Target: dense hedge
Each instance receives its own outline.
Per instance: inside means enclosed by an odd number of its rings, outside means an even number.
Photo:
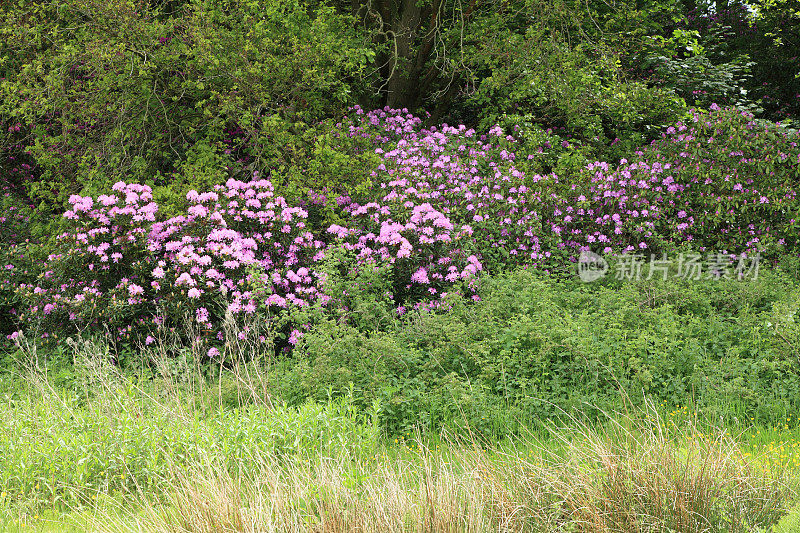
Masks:
[[[775,421],[800,408],[800,371],[797,360],[800,332],[796,319],[800,302],[797,265],[790,270],[762,269],[757,280],[663,280],[619,281],[612,276],[588,286],[575,280],[561,281],[539,272],[518,270],[502,276],[483,278],[478,302],[462,297],[448,298],[447,312],[410,314],[403,320],[392,320],[390,305],[367,290],[348,304],[357,311],[347,323],[317,314],[314,329],[303,337],[292,359],[283,361],[272,373],[280,397],[299,403],[308,397],[324,399],[331,390],[342,394],[351,389],[365,408],[378,399],[385,426],[400,432],[419,424],[435,427],[455,423],[489,434],[501,434],[550,417],[591,415],[595,409],[620,408],[625,395],[636,405],[645,397],[673,406],[692,403],[704,416]]]
[[[51,247],[23,246],[8,249],[2,284],[7,307],[25,327],[38,327],[42,336],[70,334],[104,325],[120,340],[141,341],[160,327],[176,328],[188,319],[199,326],[210,350],[224,346],[223,324],[226,316],[256,316],[339,297],[324,288],[331,267],[323,262],[328,252],[340,247],[349,254],[337,268],[353,271],[386,267],[387,293],[398,310],[437,304],[446,293],[473,294],[477,273],[523,266],[565,270],[583,249],[609,253],[667,253],[687,249],[733,258],[760,253],[766,257],[796,252],[800,210],[796,192],[800,161],[797,135],[777,127],[756,123],[748,115],[731,109],[695,114],[667,130],[663,138],[615,165],[594,161],[574,175],[539,174],[552,143],[531,147],[524,130],[505,132],[496,126],[484,135],[465,127],[423,128],[415,116],[396,110],[365,112],[358,110],[339,125],[334,140],[357,154],[373,152],[377,165],[362,174],[364,184],[349,191],[336,182],[320,189],[296,189],[289,199],[276,192],[273,181],[256,176],[249,182],[232,179],[207,191],[189,191],[180,210],[162,208],[148,185],[119,182],[98,197],[72,195],[63,218],[66,229]],[[43,249],[49,255],[41,265],[34,262]]]

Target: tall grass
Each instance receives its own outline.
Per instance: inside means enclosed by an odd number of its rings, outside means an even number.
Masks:
[[[281,462],[270,456],[257,454],[245,475],[233,476],[229,470],[213,464],[200,464],[175,476],[165,499],[157,500],[147,494],[139,494],[136,521],[127,523],[102,517],[94,523],[99,531],[175,531],[221,532],[228,531],[402,532],[563,531],[612,532],[674,531],[683,532],[757,531],[779,521],[794,493],[782,472],[764,469],[756,462],[746,460],[732,438],[723,433],[680,442],[663,432],[657,420],[621,418],[602,429],[560,428],[546,447],[529,440],[515,450],[499,453],[479,447],[448,446],[444,452],[422,447],[407,456],[355,465],[347,455],[319,456],[310,461]]]
[[[78,345],[75,358],[84,375],[85,390],[69,392],[54,386],[47,373],[33,367],[18,377],[19,394],[7,395],[8,407],[0,412],[0,517],[20,524],[50,508],[68,513],[57,520],[72,519],[75,530],[119,532],[295,532],[470,532],[497,531],[662,532],[761,532],[777,522],[796,500],[794,473],[761,457],[749,455],[735,434],[687,419],[678,424],[668,423],[653,404],[631,413],[610,412],[598,423],[584,423],[576,416],[505,443],[485,443],[467,434],[413,435],[397,445],[380,436],[375,414],[360,415],[346,399],[289,409],[255,392],[266,375],[254,367],[211,383],[197,374],[189,387],[162,368],[156,385],[143,385],[105,362],[106,352],[95,345]],[[221,396],[227,379],[248,403],[227,409]]]
[[[794,494],[783,472],[763,469],[759,463],[746,460],[734,440],[724,432],[682,442],[663,432],[657,420],[621,418],[602,429],[560,428],[545,448],[537,441],[527,441],[515,449],[500,453],[478,447],[448,445],[444,451],[421,447],[399,458],[356,462],[346,454],[320,455],[308,461],[283,461],[255,451],[247,470],[236,476],[220,465],[204,462],[176,474],[164,499],[143,492],[136,497],[138,513],[128,522],[118,520],[119,510],[99,517],[92,525],[99,531],[175,531],[221,532],[230,531],[401,532],[566,531],[611,532],[673,531],[684,532],[756,531],[778,522]]]

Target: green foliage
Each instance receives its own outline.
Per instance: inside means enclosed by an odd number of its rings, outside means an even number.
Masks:
[[[673,89],[687,101],[696,106],[707,107],[714,103],[736,106],[749,111],[762,111],[759,107],[747,97],[747,91],[743,88],[749,77],[749,72],[754,63],[747,60],[746,56],[741,56],[730,62],[715,65],[706,56],[697,55],[686,58],[676,59],[660,55],[651,55],[645,59],[644,66],[652,68],[658,78],[659,85]]]
[[[5,407],[0,416],[0,526],[5,531],[83,531],[99,529],[154,531],[235,529],[247,519],[257,530],[304,528],[335,517],[343,532],[367,523],[379,523],[366,531],[403,531],[436,515],[478,525],[476,531],[495,530],[504,519],[493,498],[502,489],[504,509],[513,505],[515,523],[524,531],[568,531],[590,519],[602,524],[626,524],[639,516],[676,531],[688,521],[680,509],[693,508],[691,530],[711,524],[715,531],[747,531],[776,522],[796,498],[799,428],[795,417],[780,427],[743,427],[732,420],[704,419],[688,407],[647,404],[645,408],[603,413],[596,422],[585,424],[578,413],[570,413],[566,425],[551,421],[504,442],[483,442],[473,433],[460,435],[408,432],[389,439],[379,436],[374,405],[366,417],[357,413],[349,397],[287,408],[259,395],[252,404],[222,402],[228,387],[248,396],[266,375],[224,371],[217,380],[176,382],[168,371],[149,376],[120,375],[106,364],[103,344],[79,345],[72,371],[77,388],[61,386],[58,369],[30,370],[18,375],[0,375],[0,395]],[[679,501],[675,512],[663,502]],[[786,519],[782,531],[791,531],[791,519]],[[530,491],[532,483],[546,490]]]
[[[727,50],[729,54],[746,54],[752,63],[752,77],[741,87],[746,90],[749,98],[756,102],[763,111],[761,117],[780,121],[797,127],[800,123],[800,66],[797,60],[797,51],[800,47],[800,14],[797,3],[793,1],[757,0],[746,4],[733,3],[710,21],[698,20],[698,28],[705,34],[716,40],[719,47]],[[724,32],[724,39],[715,38]]]
[[[752,417],[764,423],[798,408],[797,332],[795,323],[797,283],[779,272],[766,271],[755,281],[671,279],[667,281],[619,282],[612,278],[600,284],[584,285],[572,280],[557,281],[542,274],[519,271],[497,278],[484,278],[480,301],[472,304],[459,297],[450,298],[445,312],[412,312],[401,321],[350,322],[332,317],[319,317],[315,328],[306,333],[291,359],[283,360],[276,369],[279,394],[295,403],[310,398],[323,399],[327,389],[341,394],[352,390],[356,402],[365,407],[380,400],[382,422],[391,432],[406,431],[413,427],[468,426],[473,430],[496,435],[514,431],[517,424],[557,416],[563,411],[593,413],[590,406],[613,408],[621,390],[636,403],[646,395],[673,406],[693,402],[709,415]],[[368,295],[350,305],[362,309],[374,300]]]
[[[324,202],[327,217],[333,216],[334,197],[339,194],[358,196],[365,194],[371,189],[374,170],[381,162],[381,157],[375,153],[375,146],[386,139],[381,139],[379,131],[365,132],[359,135],[351,135],[350,130],[356,123],[353,116],[349,114],[338,119],[329,119],[313,125],[296,124],[295,143],[291,148],[294,153],[271,172],[276,185],[286,192],[287,198],[295,198],[303,196],[311,190],[326,197],[331,202]]]
[[[250,172],[292,163],[282,149],[283,137],[296,135],[291,123],[314,121],[344,109],[353,99],[351,94],[371,57],[370,48],[352,27],[352,21],[323,6],[311,12],[299,1],[195,0],[168,16],[148,2],[133,0],[51,2],[44,0],[26,6],[7,5],[0,10],[0,63],[5,72],[1,85],[0,123],[19,131],[0,148],[7,154],[20,143],[35,171],[24,184],[31,197],[50,206],[61,206],[68,195],[81,191],[92,194],[119,179],[159,185],[192,180],[203,183],[247,167]]]
[[[535,1],[528,1],[525,8],[541,14],[518,31],[499,21],[478,35],[467,56],[475,76],[476,89],[466,102],[467,109],[473,110],[484,129],[496,123],[503,113],[511,113],[549,129],[555,127],[593,148],[595,158],[619,158],[621,153],[652,139],[662,127],[672,122],[685,111],[685,104],[668,89],[649,87],[640,82],[626,79],[616,51],[587,34],[585,27],[592,23],[590,15],[565,2],[548,5]]]
[[[10,185],[0,181],[0,335],[8,335],[14,330],[17,310],[15,288],[18,284],[32,281],[36,275],[39,260],[43,259],[43,250],[36,243],[35,237],[40,227],[33,221],[34,206],[25,203]]]
[[[382,160],[374,151],[376,133],[363,136],[348,136],[348,129],[354,123],[351,116],[344,115],[337,119],[326,119],[313,123],[286,121],[277,117],[269,119],[269,136],[264,141],[272,152],[261,165],[252,162],[243,166],[242,161],[236,162],[227,147],[203,141],[197,143],[186,153],[186,157],[171,178],[154,187],[154,196],[164,215],[174,214],[187,207],[186,194],[191,190],[201,191],[212,190],[213,186],[223,183],[232,175],[247,181],[253,177],[246,173],[253,168],[262,176],[267,176],[288,200],[306,199],[309,191],[326,199],[307,205],[315,229],[336,220],[334,197],[340,194],[362,195],[371,188],[371,175]]]
[[[646,73],[648,83],[673,90],[692,106],[707,108],[712,104],[732,106],[758,114],[764,110],[749,95],[747,89],[755,62],[750,61],[747,54],[728,45],[728,41],[734,38],[734,33],[729,26],[715,25],[702,34],[697,30],[674,29],[672,37],[652,36],[645,40],[644,50],[637,58],[637,68]]]

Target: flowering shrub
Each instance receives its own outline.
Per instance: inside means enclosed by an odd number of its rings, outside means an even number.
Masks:
[[[419,119],[399,110],[382,110],[364,114],[363,127],[378,125],[391,135],[400,137],[388,151],[378,146],[375,150],[385,158],[374,172],[374,183],[380,183],[379,197],[363,205],[348,202],[345,209],[351,216],[362,219],[370,212],[376,224],[381,217],[395,217],[383,227],[380,237],[392,232],[391,223],[411,224],[412,230],[429,232],[423,239],[434,236],[434,228],[417,228],[418,220],[411,219],[422,214],[442,230],[434,239],[449,241],[452,257],[439,253],[439,270],[435,273],[451,280],[484,270],[483,260],[489,260],[493,266],[509,263],[508,258],[518,257],[520,262],[536,264],[551,252],[542,249],[541,210],[544,199],[541,187],[535,184],[544,177],[525,173],[528,162],[534,158],[518,157],[513,151],[516,140],[496,127],[483,137],[464,126],[421,129]],[[454,261],[461,256],[466,263],[459,267]],[[436,269],[431,263],[424,267]],[[423,279],[422,271],[417,279]]]
[[[451,284],[459,280],[472,279],[482,266],[474,255],[469,255],[458,245],[472,234],[472,228],[466,225],[457,228],[446,216],[427,203],[416,205],[412,202],[380,206],[374,202],[349,210],[354,224],[349,228],[333,224],[328,231],[343,240],[345,249],[356,252],[360,264],[377,264],[388,263],[396,266],[394,271],[405,284],[404,299],[422,296],[437,296],[441,291],[443,282]]]
[[[17,314],[14,295],[14,286],[29,274],[30,259],[27,248],[31,238],[31,215],[33,211],[33,206],[25,204],[15,192],[13,187],[8,183],[0,180],[0,334],[8,332],[13,328],[12,318]]]
[[[276,195],[270,180],[256,179],[248,183],[232,180],[210,192],[189,191],[187,213],[161,221],[157,219],[159,208],[148,185],[116,183],[111,192],[94,198],[75,195],[68,199],[72,208],[63,215],[74,227],[57,237],[57,250],[48,257],[42,272],[34,282],[18,284],[15,289],[27,306],[19,318],[29,326],[40,323],[43,336],[106,326],[118,340],[152,342],[152,332],[159,328],[180,329],[187,318],[212,343],[225,341],[224,320],[253,317],[257,312],[303,307],[315,302],[325,305],[331,297],[324,293],[326,275],[316,268],[325,255],[326,244],[308,229],[307,211]],[[470,232],[468,227],[456,230],[446,217],[425,204],[398,214],[409,219],[403,227],[385,218],[376,234],[369,232],[369,206],[351,209],[352,229],[332,226],[324,236],[338,236],[346,240],[345,249],[358,252],[359,264],[397,264],[401,281],[408,289],[419,286],[429,298],[438,298],[438,289],[464,279],[471,279],[481,268],[480,262],[452,245]],[[295,343],[300,331],[292,331],[288,342]],[[218,348],[211,346],[208,353],[218,354]]]
[[[559,229],[574,236],[568,244],[575,247],[587,244],[607,252],[643,249],[659,251],[686,244],[700,251],[713,250],[734,253],[775,252],[796,247],[800,210],[796,190],[800,176],[800,136],[776,127],[755,124],[752,115],[731,109],[721,110],[717,108],[710,114],[693,113],[691,121],[668,128],[662,139],[615,166],[597,162],[587,166],[588,184],[559,199],[562,211],[586,216],[560,218]]]
[[[158,205],[152,201],[152,190],[145,185],[116,183],[111,194],[96,198],[76,196],[70,198],[71,209],[63,215],[74,223],[75,231],[58,236],[59,252],[51,255],[38,282],[18,286],[29,307],[21,317],[26,322],[43,321],[45,334],[62,329],[65,323],[74,328],[108,326],[118,339],[138,339],[157,326],[174,328],[189,317],[204,334],[223,340],[222,321],[226,315],[253,315],[260,304],[282,308],[291,303],[302,306],[319,297],[319,279],[310,268],[322,254],[322,245],[305,227],[305,210],[288,206],[283,198],[275,195],[270,181],[258,179],[248,183],[233,180],[202,194],[193,191],[187,194],[190,205],[186,214],[157,223]],[[259,293],[250,289],[258,285]]]
[[[388,277],[388,286],[379,292],[402,314],[409,305],[435,307],[450,293],[465,291],[476,298],[478,273],[517,267],[561,267],[585,248],[605,253],[666,252],[681,247],[737,254],[796,250],[800,207],[796,194],[800,164],[799,137],[777,127],[758,124],[748,114],[715,108],[710,114],[694,112],[690,120],[668,129],[662,138],[614,165],[594,161],[571,177],[540,173],[539,152],[496,126],[483,135],[463,126],[422,127],[420,119],[401,109],[366,112],[359,108],[341,127],[341,134],[374,152],[380,161],[370,175],[374,186],[351,191],[309,191],[297,205],[276,194],[272,181],[256,177],[248,183],[232,179],[205,192],[189,191],[184,213],[165,219],[148,186],[118,182],[109,195],[70,197],[71,208],[64,215],[73,228],[57,238],[58,244],[35,279],[4,278],[24,303],[19,318],[28,325],[41,321],[43,334],[105,326],[121,340],[148,339],[153,328],[176,328],[189,319],[211,345],[225,341],[225,317],[242,322],[278,310],[334,302],[335,313],[348,309],[351,298],[340,294],[344,281],[328,285],[321,261],[332,246],[346,251],[347,259],[337,267],[365,290],[374,271]],[[311,325],[305,321],[288,336],[293,345]],[[328,210],[335,224],[308,214],[322,207]]]
[[[384,110],[364,114],[363,125],[378,125],[399,138],[392,150],[376,149],[385,159],[375,172],[375,181],[382,180],[380,203],[372,206],[375,213],[399,205],[408,207],[428,204],[455,225],[469,225],[472,230],[472,246],[465,246],[492,269],[518,264],[540,265],[557,250],[574,251],[589,248],[612,254],[646,250],[656,252],[684,245],[733,253],[777,250],[786,246],[795,247],[800,210],[795,194],[800,172],[800,151],[798,135],[774,126],[757,125],[750,114],[715,107],[709,115],[694,111],[689,122],[670,127],[660,139],[616,165],[594,161],[568,180],[555,174],[537,175],[539,150],[523,152],[519,141],[496,126],[484,136],[462,126],[422,129],[419,120],[400,111]]]

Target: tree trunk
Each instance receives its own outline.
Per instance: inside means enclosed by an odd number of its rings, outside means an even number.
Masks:
[[[445,6],[450,10],[460,9],[460,6],[446,4],[447,0],[338,0],[338,6],[356,16],[357,24],[363,24],[371,32],[374,43],[387,46],[375,62],[382,83],[378,89],[381,103],[390,107],[414,109],[421,105],[425,95],[442,75],[441,66],[430,62],[443,21],[440,17]],[[459,14],[464,21],[470,19],[478,0],[469,0],[466,9]]]
[[[391,24],[394,35],[394,43],[397,49],[390,52],[394,55],[390,60],[391,73],[387,83],[387,105],[393,108],[415,107],[419,96],[418,87],[418,74],[414,80],[415,61],[412,55],[415,38],[420,27],[422,11],[421,7],[417,5],[417,0],[401,0],[400,12],[396,16],[396,23]]]

